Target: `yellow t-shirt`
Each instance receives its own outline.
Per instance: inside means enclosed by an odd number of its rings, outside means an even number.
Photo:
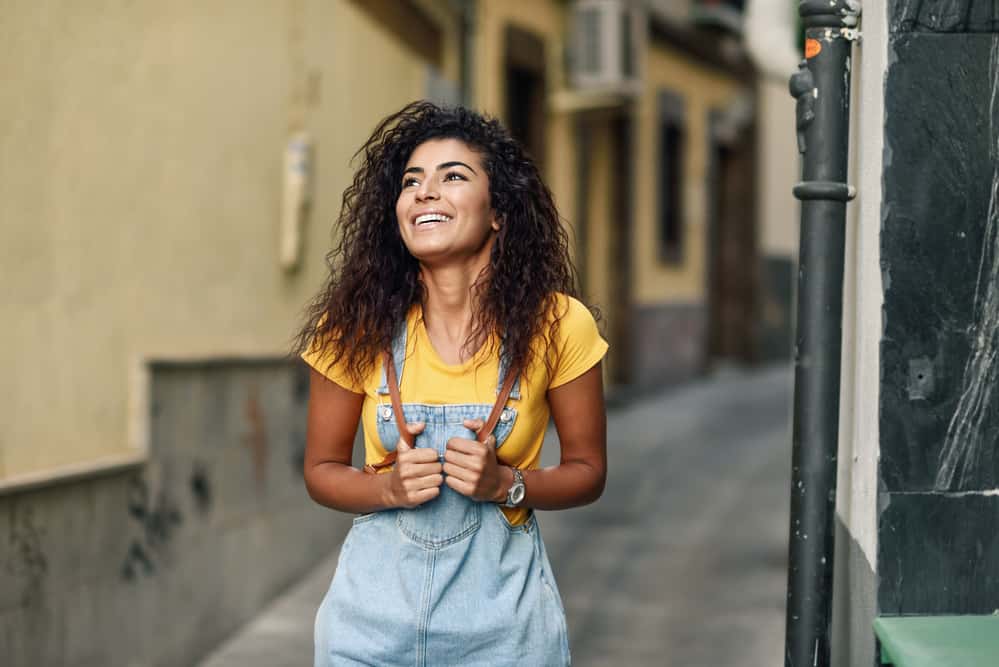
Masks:
[[[533,469],[539,467],[543,438],[550,414],[546,391],[577,378],[601,360],[608,349],[589,310],[579,300],[560,294],[555,307],[562,315],[555,345],[556,354],[551,375],[543,361],[536,362],[520,379],[520,400],[507,403],[517,408],[518,415],[514,427],[497,453],[500,463],[522,469]],[[495,402],[499,369],[498,346],[486,344],[473,358],[458,366],[443,362],[431,344],[423,323],[421,307],[415,305],[407,318],[407,352],[400,387],[402,403],[419,403],[435,405],[476,403],[491,404]],[[340,365],[330,368],[323,350],[312,347],[301,356],[306,362],[329,379],[345,388],[365,395],[362,411],[366,463],[380,462],[386,455],[375,428],[379,407],[390,404],[390,397],[378,393],[382,372],[381,360],[375,364],[362,385],[354,385]],[[529,517],[527,508],[502,508],[513,525],[523,523]]]

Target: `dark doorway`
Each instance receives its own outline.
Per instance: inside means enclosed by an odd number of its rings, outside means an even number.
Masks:
[[[756,307],[758,275],[758,254],[756,237],[754,161],[755,155],[755,137],[752,125],[734,131],[729,127],[725,127],[722,114],[712,114],[710,143],[709,198],[709,246],[708,287],[709,311],[707,361],[709,365],[721,361],[751,364],[757,357]]]
[[[613,166],[610,171],[611,175],[612,211],[616,212],[614,222],[610,227],[610,299],[607,305],[608,330],[611,346],[613,375],[610,379],[614,384],[627,385],[633,381],[633,360],[631,352],[634,346],[633,336],[632,285],[633,268],[632,253],[634,158],[633,144],[634,138],[634,124],[630,108],[626,108],[611,120],[611,132],[614,149]]]
[[[546,124],[545,103],[546,88],[545,75],[545,53],[543,40],[535,34],[514,26],[508,26],[505,33],[505,87],[506,91],[505,122],[511,133],[525,148],[543,171],[545,156],[545,128]]]

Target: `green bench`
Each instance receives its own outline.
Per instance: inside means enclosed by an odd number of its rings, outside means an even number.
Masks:
[[[999,667],[999,615],[984,616],[978,615],[961,616],[914,616],[880,617],[875,620],[874,629],[881,645],[881,663],[898,667]]]

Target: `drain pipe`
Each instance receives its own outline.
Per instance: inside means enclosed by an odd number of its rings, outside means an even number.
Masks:
[[[846,184],[849,123],[850,59],[852,42],[858,38],[857,23],[861,4],[855,0],[802,0],[798,5],[806,35],[805,59],[790,80],[790,91],[797,101],[798,146],[802,155],[802,181],[794,187],[794,196],[802,201],[798,280],[791,490],[791,510],[786,621],[785,667],[828,667],[831,657],[830,645],[839,408],[846,203],[854,197],[853,189]]]

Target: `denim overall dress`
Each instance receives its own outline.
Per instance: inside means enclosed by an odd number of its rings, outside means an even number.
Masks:
[[[502,666],[555,667],[569,664],[570,659],[564,611],[534,514],[523,525],[512,526],[495,503],[474,501],[443,484],[438,497],[416,508],[379,511],[357,517],[343,543],[333,581],[317,613],[315,624],[315,667],[346,666]],[[425,422],[425,430],[415,438],[415,446],[437,449],[441,462],[450,437],[477,438],[462,422],[467,419],[487,419],[493,404],[438,404],[402,403],[405,422]],[[364,423],[365,430],[375,427],[384,449],[394,451],[400,435],[391,405],[379,404],[375,424]],[[493,432],[497,448],[502,447],[516,422],[517,409],[506,405]],[[392,357],[396,377],[401,380],[406,354],[405,326],[393,342]],[[383,368],[379,395],[389,395],[387,374]],[[518,376],[508,402],[520,400]],[[508,366],[501,362],[498,387],[502,386]]]

